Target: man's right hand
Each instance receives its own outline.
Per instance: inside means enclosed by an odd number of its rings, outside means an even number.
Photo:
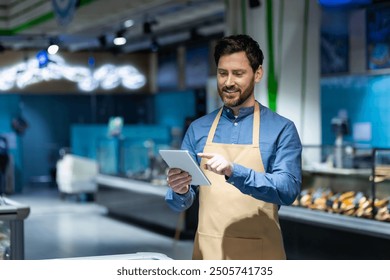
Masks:
[[[168,170],[167,181],[169,187],[176,193],[180,194],[184,194],[188,192],[189,190],[189,186],[192,180],[192,178],[189,173],[178,168],[172,168]]]

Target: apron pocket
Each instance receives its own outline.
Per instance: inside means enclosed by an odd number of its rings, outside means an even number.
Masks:
[[[258,260],[263,259],[263,240],[260,238],[253,239],[251,238],[244,238],[228,237],[224,236],[222,242],[222,249],[223,259],[242,260]]]

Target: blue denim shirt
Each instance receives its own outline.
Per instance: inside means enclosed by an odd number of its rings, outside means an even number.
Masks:
[[[260,141],[259,146],[265,172],[258,172],[244,166],[233,163],[233,172],[226,182],[234,182],[234,186],[238,188],[242,193],[250,195],[259,200],[279,205],[291,205],[300,192],[301,184],[301,159],[302,145],[294,123],[290,120],[272,111],[268,108],[260,104]],[[240,109],[239,114],[236,118],[230,108],[224,106],[223,111],[214,136],[213,142],[217,143],[246,144],[252,144],[253,115],[254,107]],[[189,151],[199,164],[201,159],[196,154],[202,152],[210,129],[219,109],[192,122],[184,137],[181,148]],[[192,204],[197,191],[197,186],[191,186],[190,191],[182,195],[175,193],[170,189],[166,193],[165,199],[170,208],[176,211],[183,211],[189,208]]]

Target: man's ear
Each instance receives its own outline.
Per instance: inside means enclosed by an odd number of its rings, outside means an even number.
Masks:
[[[261,65],[260,65],[256,71],[255,74],[255,81],[256,83],[260,81],[262,79],[263,75],[263,69]]]

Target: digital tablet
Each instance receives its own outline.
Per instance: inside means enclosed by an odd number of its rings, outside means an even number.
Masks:
[[[187,150],[158,150],[163,159],[167,164],[171,168],[179,168],[183,170],[188,172],[192,177],[191,185],[211,185],[210,181],[205,175],[198,165],[196,161],[195,161]]]

